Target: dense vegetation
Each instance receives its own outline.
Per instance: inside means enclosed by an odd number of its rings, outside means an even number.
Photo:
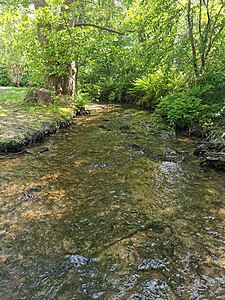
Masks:
[[[12,1],[8,0],[0,4],[1,15],[0,20],[1,31],[0,35],[1,47],[0,85],[7,85],[12,84],[16,86],[25,85],[46,87],[54,91],[56,95],[60,94],[77,98],[82,104],[91,99],[114,101],[120,101],[139,104],[154,110],[154,116],[155,124],[160,127],[165,125],[174,128],[183,128],[192,131],[198,129],[206,131],[222,124],[225,116],[225,60],[224,28],[225,22],[224,0],[155,0],[151,1],[143,0],[93,0],[89,1],[73,0],[24,0]]]

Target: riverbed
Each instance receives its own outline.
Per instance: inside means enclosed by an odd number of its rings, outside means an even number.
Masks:
[[[91,115],[77,120],[73,125],[49,137],[44,141],[31,147],[22,155],[14,155],[2,156],[0,161],[1,175],[1,230],[0,299],[7,300],[30,299],[28,300],[45,299],[79,300],[92,299],[108,300],[187,299],[225,299],[225,174],[208,169],[201,168],[197,157],[193,156],[194,141],[186,137],[177,138],[167,132],[157,133],[152,130],[149,112],[134,108],[114,105],[93,109]]]

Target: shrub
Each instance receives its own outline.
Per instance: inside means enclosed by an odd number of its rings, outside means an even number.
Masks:
[[[170,75],[159,70],[157,72],[137,78],[134,82],[133,86],[131,90],[132,93],[137,96],[138,100],[138,104],[142,105],[146,107],[153,108],[159,103],[162,98],[171,93],[177,90],[179,90],[183,83],[182,75],[171,71]]]
[[[192,129],[202,129],[210,126],[213,124],[213,120],[217,117],[218,113],[222,108],[222,103],[217,103],[212,101],[212,97],[214,89],[211,85],[203,85],[194,87],[189,90],[178,93],[171,94],[163,98],[157,107],[155,114],[155,119],[156,123],[163,122],[163,119],[171,128]]]
[[[20,82],[20,86],[22,87],[26,87],[29,86],[30,78],[30,76],[28,72],[24,72],[22,78]]]
[[[88,105],[92,100],[89,94],[88,93],[80,92],[79,92],[75,99],[75,103],[78,108],[80,109],[84,109],[86,105]]]
[[[12,84],[10,79],[9,78],[7,70],[3,65],[0,65],[0,86],[11,86]]]
[[[100,91],[101,93],[99,85],[90,83],[83,83],[82,88],[82,93],[88,94],[90,98],[97,100],[99,100],[100,96]]]

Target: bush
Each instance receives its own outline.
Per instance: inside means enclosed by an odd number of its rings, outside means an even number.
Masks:
[[[30,76],[28,72],[24,72],[22,78],[20,82],[20,86],[22,87],[26,87],[29,86],[30,78]]]
[[[212,97],[214,89],[211,85],[197,86],[189,90],[178,93],[171,94],[163,98],[157,107],[155,114],[155,119],[156,123],[163,122],[163,119],[171,128],[192,129],[202,129],[212,125],[215,118],[218,118],[218,112],[221,112],[222,107],[222,103],[213,102]]]
[[[83,83],[82,88],[82,93],[88,94],[90,98],[97,100],[99,100],[100,96],[100,89],[99,85],[90,83]]]
[[[123,80],[116,78],[112,79],[101,81],[96,85],[97,84],[86,84],[82,89],[82,90],[87,91],[90,96],[96,100],[114,102],[130,102],[131,96],[129,92],[129,90],[131,86],[130,82],[125,79]]]
[[[176,94],[170,95],[164,98],[158,106],[156,110],[156,114],[167,121],[169,126],[173,128],[176,127],[185,128],[189,128],[194,126],[194,124],[197,124],[200,116],[205,108],[202,104],[199,98],[193,96],[189,96],[183,93]]]
[[[183,82],[181,74],[177,74],[172,72],[169,74],[163,73],[160,69],[156,72],[136,79],[131,90],[131,91],[138,99],[138,104],[142,105],[146,107],[153,108],[160,102],[160,100],[168,94],[172,93],[177,90],[179,90],[184,83]]]
[[[89,94],[87,93],[81,92],[80,91],[76,97],[75,102],[76,106],[80,109],[85,109],[85,106],[89,104],[92,100]]]
[[[8,73],[5,67],[1,65],[0,66],[0,86],[11,86],[12,84],[10,79],[9,78]]]

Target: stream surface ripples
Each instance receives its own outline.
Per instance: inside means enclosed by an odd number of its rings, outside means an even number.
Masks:
[[[225,299],[225,174],[210,170],[203,170],[199,165],[198,158],[193,156],[194,142],[188,138],[182,137],[177,139],[165,132],[158,134],[152,131],[149,112],[134,108],[114,105],[92,112],[90,116],[77,119],[75,124],[49,137],[43,142],[30,147],[27,154],[2,156],[0,162],[0,239],[0,299],[5,300],[48,300],[52,299],[73,300],[97,299],[101,300],[210,299]]]

